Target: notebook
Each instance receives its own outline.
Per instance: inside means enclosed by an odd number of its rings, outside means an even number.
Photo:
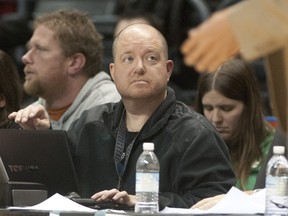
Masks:
[[[10,181],[18,181],[42,183],[48,188],[48,196],[58,193],[64,195],[72,191],[78,191],[78,187],[77,180],[67,140],[66,131],[56,130],[24,130],[4,129],[0,131],[0,156],[2,160]]]

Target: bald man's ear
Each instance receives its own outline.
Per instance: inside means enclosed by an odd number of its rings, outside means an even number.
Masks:
[[[86,61],[86,57],[81,53],[77,53],[75,54],[69,59],[68,64],[68,72],[70,75],[74,75],[78,73],[84,68]]]
[[[174,66],[174,64],[172,60],[168,60],[166,63],[167,73],[167,80],[168,82],[172,74]]]

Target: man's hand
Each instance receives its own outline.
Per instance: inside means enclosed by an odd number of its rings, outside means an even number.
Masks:
[[[181,51],[184,57],[184,61],[186,65],[194,66],[199,72],[206,72],[204,71],[212,72],[216,71],[223,62],[236,55],[240,52],[238,43],[234,35],[227,19],[228,10],[222,10],[224,11],[217,12],[213,15],[208,20],[203,23],[198,27],[189,31],[187,39],[184,42],[181,47]]]
[[[113,189],[109,190],[105,190],[94,194],[91,198],[96,200],[96,202],[102,203],[100,202],[110,201],[114,202],[118,204],[130,206],[135,206],[136,200],[135,196],[131,195],[130,195],[125,191],[120,191],[116,189]]]
[[[29,106],[16,112],[11,113],[8,117],[10,119],[16,121],[14,122],[18,124],[24,129],[49,129],[50,127],[50,123],[48,114],[45,110],[45,108],[41,105],[29,105]]]

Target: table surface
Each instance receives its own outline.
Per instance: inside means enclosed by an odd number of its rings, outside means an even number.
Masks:
[[[160,213],[154,214],[144,214],[131,212],[128,211],[124,213],[106,212],[105,210],[101,210],[95,213],[69,212],[63,212],[58,215],[61,216],[119,216],[117,215],[122,216],[128,215],[126,216],[147,216],[151,215],[156,216],[154,215],[161,216],[177,216],[174,214],[164,214]],[[23,210],[0,209],[0,216],[49,216],[50,212],[45,211]],[[253,216],[255,215],[249,214],[231,214],[231,216]],[[195,214],[178,214],[178,216],[195,216]],[[214,216],[218,215],[219,216],[230,216],[227,214],[215,214]],[[204,214],[200,216],[204,216],[207,214]]]

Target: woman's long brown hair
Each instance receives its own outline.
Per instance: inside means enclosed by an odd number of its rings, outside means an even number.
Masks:
[[[229,150],[232,163],[237,176],[240,180],[241,188],[245,184],[253,163],[257,160],[262,159],[263,156],[261,150],[261,143],[273,129],[264,119],[263,106],[261,99],[260,90],[254,73],[248,64],[241,60],[237,59],[233,59],[226,62],[220,67],[216,73],[208,73],[201,76],[198,83],[198,90],[196,102],[196,111],[197,111],[203,114],[204,112],[202,103],[202,99],[206,93],[212,90],[216,90],[225,97],[235,100],[242,101],[244,105],[244,110],[242,115],[240,118],[238,128],[234,133],[230,139],[225,141]]]

